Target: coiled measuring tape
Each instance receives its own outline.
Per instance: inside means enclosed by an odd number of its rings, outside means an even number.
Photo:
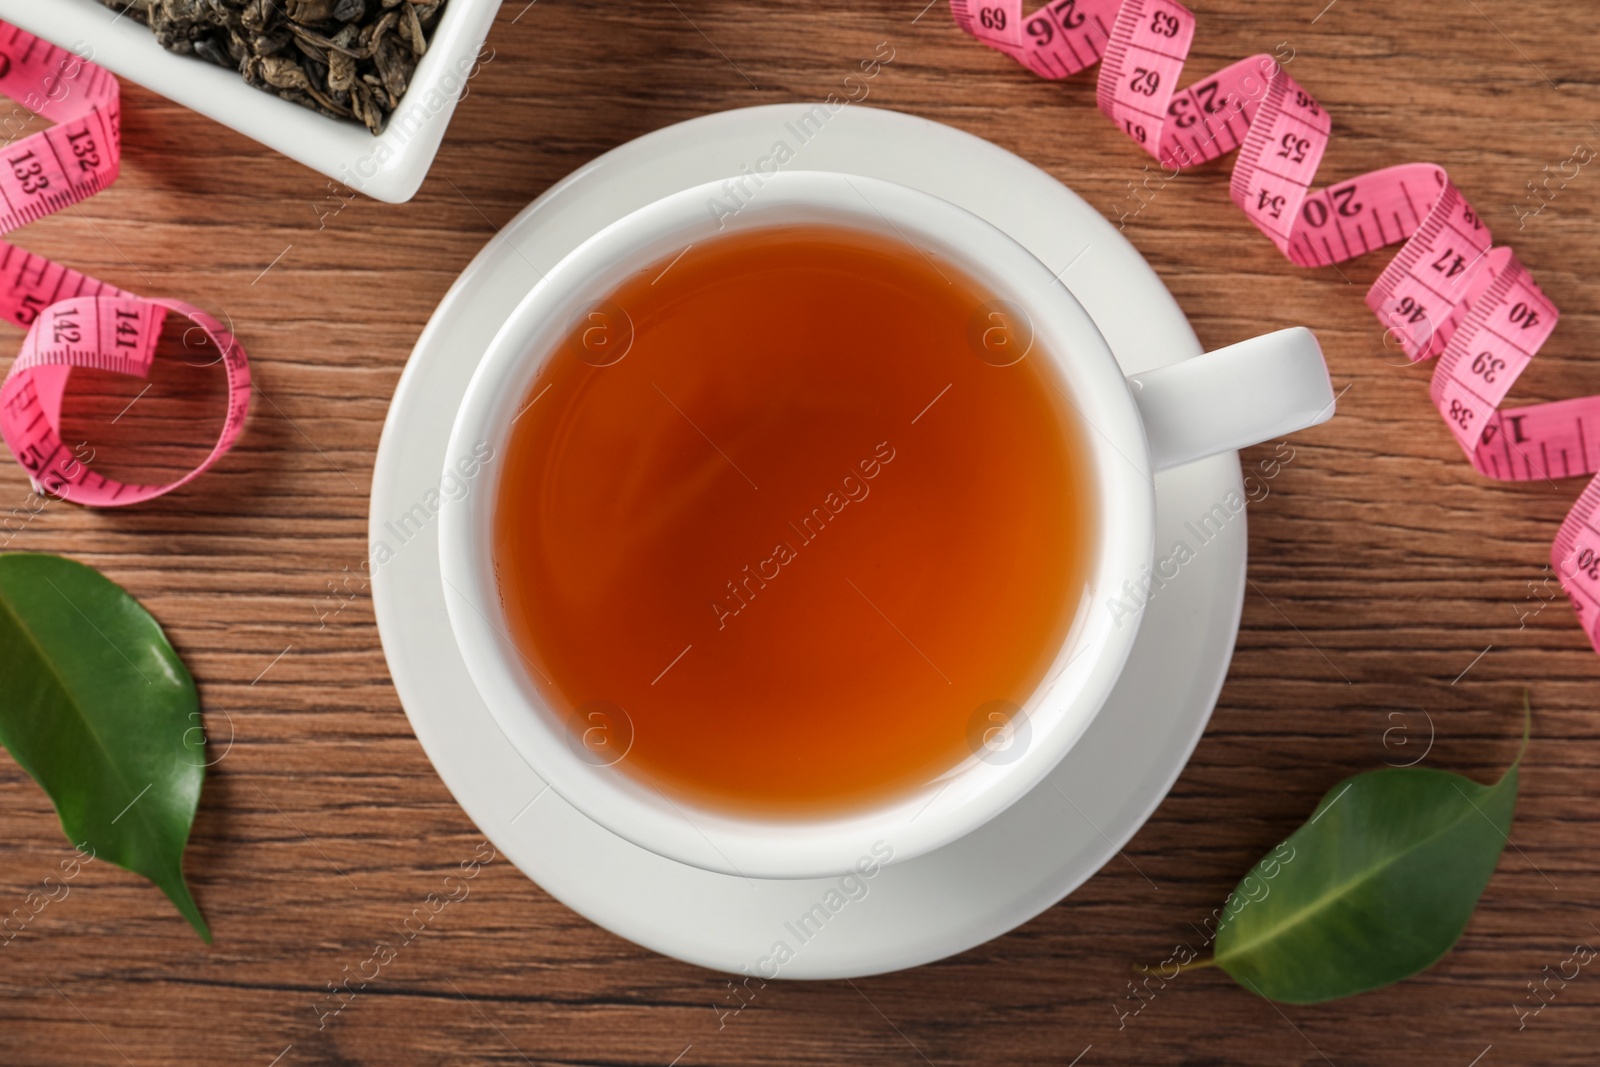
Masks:
[[[179,301],[138,297],[0,240],[0,317],[29,328],[23,345],[0,388],[0,435],[40,492],[87,505],[127,505],[157,497],[194,479],[225,453],[241,433],[252,392],[247,357],[230,332],[204,311]],[[82,366],[147,378],[168,312],[187,317],[218,348],[230,396],[224,424],[208,457],[176,481],[160,484],[125,484],[99,475],[77,459],[60,437],[60,413],[71,369]],[[8,25],[0,24],[0,92],[54,125],[0,146],[0,234],[75,204],[111,184],[118,175],[120,160],[119,90],[115,77],[87,60]]]
[[[1395,166],[1313,191],[1311,184],[1330,139],[1331,119],[1312,96],[1266,54],[1244,59],[1179,92],[1175,90],[1196,29],[1194,13],[1173,0],[1054,0],[1024,18],[1020,0],[950,0],[960,28],[1045,78],[1061,80],[1099,61],[1098,105],[1127,135],[1169,169],[1194,167],[1238,149],[1230,186],[1230,198],[1291,262],[1304,267],[1328,266],[1401,241],[1404,245],[1367,293],[1366,302],[1413,362],[1438,356],[1430,391],[1433,402],[1477,471],[1490,478],[1513,481],[1575,476],[1600,471],[1600,396],[1501,410],[1500,403],[1554,329],[1560,314],[1508,247],[1494,247],[1489,229],[1438,165],[1417,163]],[[1600,651],[1600,478],[1588,484],[1557,533],[1551,561],[1595,650]]]

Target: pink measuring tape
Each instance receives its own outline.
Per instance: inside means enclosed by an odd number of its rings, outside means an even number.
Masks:
[[[225,453],[241,433],[252,392],[246,355],[228,330],[202,310],[177,301],[141,298],[0,241],[0,317],[29,328],[21,349],[0,389],[0,435],[41,492],[88,505],[125,505],[155,498],[194,479]],[[220,436],[205,461],[176,481],[155,485],[124,484],[98,475],[76,459],[60,437],[60,411],[71,369],[84,366],[146,378],[169,310],[189,319],[218,347],[230,390],[228,410]],[[15,28],[0,23],[0,91],[55,125],[0,147],[0,234],[65,208],[105,188],[117,177],[120,162],[119,91],[114,77],[100,67]]]
[[[1438,166],[1417,163],[1392,167],[1313,191],[1310,186],[1330,138],[1331,118],[1269,55],[1244,59],[1181,92],[1174,92],[1194,35],[1195,15],[1174,0],[1054,0],[1024,18],[1020,0],[997,0],[986,5],[950,0],[956,21],[966,32],[1048,79],[1066,78],[1103,59],[1097,84],[1099,106],[1126,134],[1168,168],[1191,168],[1239,148],[1231,180],[1230,197],[1295,265],[1328,266],[1401,241],[1406,243],[1367,293],[1367,303],[1413,362],[1439,356],[1430,388],[1433,402],[1477,471],[1491,478],[1518,481],[1588,474],[1600,469],[1600,422],[1584,422],[1600,412],[1600,396],[1501,410],[1499,404],[1556,326],[1558,312],[1508,247],[1495,248],[1488,228]],[[1594,648],[1600,649],[1600,481],[1596,478],[1584,491],[1554,539],[1552,561]]]

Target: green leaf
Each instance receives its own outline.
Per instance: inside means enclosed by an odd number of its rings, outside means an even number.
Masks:
[[[1457,774],[1422,768],[1385,769],[1354,776],[1331,788],[1307,823],[1242,879],[1229,901],[1216,935],[1214,962],[1246,987],[1273,1001],[1315,1003],[1383,987],[1422,971],[1444,956],[1459,938],[1497,864],[1512,825],[1521,753],[1496,785],[1484,786]]]
[[[53,555],[11,553],[0,556],[0,742],[51,797],[69,840],[147,878],[160,887],[208,944],[211,935],[182,875],[182,856],[199,799],[206,764],[195,683],[154,619],[125,591],[89,566]]]

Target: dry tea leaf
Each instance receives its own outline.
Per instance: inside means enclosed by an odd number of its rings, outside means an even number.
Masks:
[[[107,8],[128,13],[151,28],[162,47],[237,71],[250,84],[327,115],[359,121],[377,135],[404,95],[446,0],[100,0]]]

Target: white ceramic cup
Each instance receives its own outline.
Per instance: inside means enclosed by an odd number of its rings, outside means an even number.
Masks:
[[[963,209],[928,194],[880,180],[828,172],[787,172],[764,178],[735,213],[721,183],[688,189],[641,208],[591,237],[550,270],[501,328],[475,372],[453,427],[445,468],[449,485],[489,447],[498,455],[541,367],[570,334],[574,323],[640,268],[725,232],[805,223],[852,227],[904,241],[955,265],[1010,306],[1002,315],[1027,321],[1033,340],[1028,357],[1053,360],[1074,407],[1088,425],[1089,464],[1098,490],[1096,554],[1077,617],[1045,680],[1005,729],[1006,759],[983,749],[918,793],[873,808],[814,820],[747,818],[695,808],[628,773],[625,760],[593,759],[539,689],[508,634],[491,553],[491,526],[500,487],[492,469],[483,483],[440,508],[441,567],[451,624],[474,682],[505,735],[530,766],[574,808],[620,836],[659,855],[704,869],[743,877],[802,878],[838,875],[890,853],[899,861],[944,845],[985,823],[1037,785],[1081,736],[1112,690],[1134,642],[1140,617],[1126,610],[1125,583],[1144,580],[1154,559],[1154,472],[1259,442],[1328,420],[1335,402],[1318,343],[1306,328],[1284,330],[1126,379],[1092,320],[1052,272],[1003,232]]]

